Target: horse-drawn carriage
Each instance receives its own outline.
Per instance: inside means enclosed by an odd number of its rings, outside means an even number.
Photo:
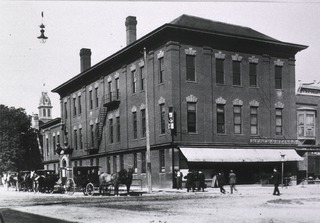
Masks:
[[[33,179],[31,177],[31,171],[20,171],[19,176],[20,191],[33,191]]]
[[[41,169],[43,170],[38,170],[36,171],[31,173],[31,177],[33,180],[33,191],[35,192],[39,192],[46,193],[44,192],[51,193],[52,193],[54,189],[54,187],[56,183],[59,179],[59,175],[54,172],[56,171],[52,170],[45,170]]]

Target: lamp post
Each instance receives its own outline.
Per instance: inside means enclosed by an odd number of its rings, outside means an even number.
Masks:
[[[285,154],[280,154],[281,156],[282,166],[282,170],[281,181],[283,187],[284,183],[283,184],[284,177],[284,168]]]

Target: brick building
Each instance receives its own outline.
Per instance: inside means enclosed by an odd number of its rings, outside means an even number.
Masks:
[[[146,184],[146,88],[148,92],[148,108],[150,133],[152,176],[153,185],[159,187],[174,187],[173,174],[174,169],[189,169],[202,170],[209,180],[216,171],[223,171],[226,175],[231,168],[238,174],[239,183],[253,183],[260,182],[270,174],[273,168],[285,163],[286,175],[297,175],[297,161],[302,159],[295,151],[297,134],[295,86],[295,54],[307,46],[283,42],[246,27],[237,26],[186,15],[183,15],[169,23],[165,24],[136,41],[136,18],[131,16],[126,19],[127,39],[127,46],[95,65],[91,66],[91,49],[81,49],[80,53],[81,73],[52,90],[60,95],[61,109],[60,137],[62,142],[66,141],[73,150],[70,166],[99,165],[102,171],[111,173],[132,166],[135,170],[134,178],[141,179],[144,187]],[[52,151],[45,158],[44,164],[50,169],[59,162],[59,157]],[[168,118],[169,108],[174,110],[174,131],[168,130]],[[142,52],[145,47],[148,56],[145,62]]]

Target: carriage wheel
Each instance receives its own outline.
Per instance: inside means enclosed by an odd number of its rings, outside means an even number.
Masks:
[[[88,183],[86,186],[86,191],[87,195],[92,196],[93,196],[94,192],[94,185],[92,183]]]
[[[75,191],[75,183],[73,179],[72,178],[68,178],[70,179],[67,179],[65,187],[66,189],[67,194],[69,195],[73,195]]]

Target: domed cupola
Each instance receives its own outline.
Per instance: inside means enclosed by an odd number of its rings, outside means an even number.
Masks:
[[[52,114],[51,110],[52,108],[51,101],[46,91],[43,91],[41,96],[38,109],[39,109],[39,120],[43,122],[46,122],[52,119],[51,114]]]

